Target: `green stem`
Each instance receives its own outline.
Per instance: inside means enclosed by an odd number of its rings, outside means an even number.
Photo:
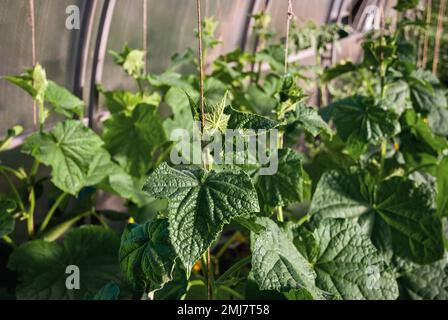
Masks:
[[[140,93],[143,97],[144,93],[144,89],[143,84],[141,79],[137,78],[136,80],[139,90]]]
[[[58,239],[77,222],[84,217],[89,215],[92,214],[92,209],[89,210],[84,212],[80,214],[78,214],[74,217],[68,220],[64,221],[57,225],[51,228],[46,230],[42,235],[42,239],[48,242],[52,242]]]
[[[205,284],[203,280],[202,279],[199,279],[191,281],[188,283],[187,290],[195,286],[205,286]]]
[[[278,206],[276,210],[277,212],[277,220],[280,222],[284,222],[283,208],[280,205],[279,208]]]
[[[214,278],[213,266],[211,260],[211,251],[209,247],[205,255],[206,259],[207,269],[207,294],[208,300],[213,300],[214,298],[214,294],[213,294],[215,289]]]
[[[21,172],[16,170],[12,168],[10,168],[6,166],[0,166],[0,171],[2,171],[13,174],[14,175],[20,180],[24,178],[24,176]]]
[[[309,221],[311,217],[309,214],[307,214],[301,218],[298,222],[298,225],[303,225],[304,223]]]
[[[94,211],[92,211],[92,213],[98,220],[103,227],[107,229],[110,229],[110,227],[104,219],[103,217],[98,214]]]
[[[229,287],[222,285],[221,286],[220,284],[219,289],[225,291],[230,294],[236,298],[240,300],[244,300],[244,296]]]
[[[326,94],[326,85],[322,83],[321,83],[320,87],[321,95],[321,100],[322,106],[327,106],[328,102]]]
[[[386,140],[382,140],[380,148],[381,148],[380,153],[380,177],[383,175],[385,160],[387,152],[387,142]]]
[[[44,103],[43,101],[38,101],[39,109],[39,120],[40,120],[39,131],[41,134],[44,130],[44,126],[46,119]]]
[[[222,284],[223,282],[235,273],[245,266],[251,262],[252,256],[248,256],[244,258],[236,263],[225,272],[217,279],[216,283]]]
[[[29,194],[29,200],[30,206],[28,211],[27,220],[27,228],[29,237],[32,238],[34,235],[34,221],[35,201],[35,195],[34,186],[31,186]]]
[[[216,259],[219,259],[225,252],[228,248],[235,240],[240,234],[239,231],[237,231],[228,239],[220,249],[216,255],[215,254]]]
[[[47,214],[44,220],[39,229],[39,233],[42,233],[48,225],[52,217],[62,202],[68,195],[68,193],[62,193],[50,209]]]
[[[185,294],[179,299],[181,300],[185,300],[187,294],[192,287],[197,286],[206,286],[203,280],[199,279],[191,281],[190,281],[187,286],[187,288]]]
[[[35,159],[32,166],[30,170],[30,173],[28,178],[29,192],[29,200],[30,206],[28,211],[27,220],[27,228],[29,237],[32,238],[34,235],[34,220],[35,202],[35,198],[34,181],[39,169],[40,163],[37,159]]]
[[[12,247],[13,249],[17,248],[17,247],[16,243],[8,236],[6,235],[2,237],[3,241],[4,241]]]
[[[198,53],[199,65],[200,87],[201,119],[201,135],[203,135],[205,126],[206,125],[205,120],[206,119],[205,114],[204,87],[204,61],[206,57],[205,55],[206,53],[203,47],[203,42],[201,7],[201,0],[196,0],[197,17],[198,35]],[[205,257],[206,259],[205,263],[207,267],[207,296],[210,301],[213,297],[213,282],[214,282],[211,262],[211,258],[210,247],[206,251]],[[204,170],[207,170],[207,166],[203,163]]]
[[[39,169],[40,163],[39,161],[35,159],[32,166],[30,173],[30,183],[31,183],[35,182],[33,181],[35,177],[36,176]]]
[[[7,174],[1,171],[0,170],[0,174],[4,177],[11,189],[18,203],[20,210],[24,213],[26,213],[25,205],[24,204],[16,187],[12,181]]]
[[[278,221],[283,222],[284,220],[283,209],[284,208],[280,206],[276,208],[277,218]],[[278,149],[282,149],[284,144],[284,132],[280,131],[279,130],[278,145]]]

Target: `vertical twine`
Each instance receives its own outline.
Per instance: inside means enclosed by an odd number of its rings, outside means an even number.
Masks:
[[[146,74],[148,70],[148,55],[149,57],[148,50],[148,4],[148,0],[143,0],[143,49],[145,53],[144,68],[144,73]]]
[[[418,68],[421,68],[422,64],[423,49],[424,41],[424,33],[423,33],[419,30],[415,31],[413,33],[417,39],[417,52],[416,63]],[[414,13],[416,20],[418,16],[418,11],[417,9],[412,12]]]
[[[421,67],[426,68],[429,44],[429,35],[432,17],[432,0],[427,0],[427,10],[426,23],[426,27],[424,39],[423,55],[422,60]]]
[[[203,57],[202,34],[202,28],[201,5],[200,0],[196,0],[197,10],[198,35],[198,48],[200,75],[200,93],[201,115],[201,133],[204,133],[205,123],[204,97],[204,76]],[[207,272],[207,292],[208,300],[212,300],[212,288],[211,283],[212,279],[211,260],[211,252],[209,247],[206,254]]]
[[[384,58],[384,54],[382,49],[385,32],[385,4],[384,0],[382,0],[380,6],[380,37],[381,44],[380,42],[381,49],[381,53],[380,51],[381,57],[382,60]]]
[[[35,17],[34,0],[29,0],[29,21],[31,29],[31,38],[32,60],[32,64],[34,68],[37,62],[36,47],[36,34]],[[33,124],[35,129],[37,130],[37,115],[38,117],[37,105],[35,101],[33,101]]]
[[[441,0],[440,3],[439,11],[438,16],[438,21],[435,44],[434,54],[433,67],[433,71],[432,69],[433,74],[437,74],[438,65],[440,53],[441,39],[441,38],[443,31],[443,19],[445,11],[446,4],[446,0]]]
[[[205,121],[204,98],[204,76],[203,57],[202,34],[202,24],[201,9],[201,5],[200,0],[196,0],[197,10],[198,35],[199,64],[200,74],[200,94],[201,116],[201,129],[203,133],[203,131],[205,127]]]
[[[288,0],[288,9],[287,14],[286,31],[285,48],[285,52],[284,73],[286,74],[288,70],[289,47],[289,42],[290,24],[292,19],[294,15],[293,11],[292,2],[291,0]]]
[[[202,26],[201,5],[200,0],[196,0],[197,10],[198,35],[199,64],[200,72],[200,93],[201,115],[201,133],[204,133],[205,123],[204,97],[204,66],[203,57],[202,34]],[[207,292],[208,300],[212,300],[212,278],[211,257],[211,252],[209,247],[206,252],[207,274]]]

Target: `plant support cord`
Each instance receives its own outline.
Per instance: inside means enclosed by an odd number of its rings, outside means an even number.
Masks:
[[[203,133],[205,126],[205,121],[204,98],[204,78],[203,61],[203,57],[202,34],[202,26],[201,11],[201,7],[200,0],[196,0],[197,8],[198,31],[198,52],[199,50],[198,56],[199,60],[200,80],[200,95],[201,117],[201,132]]]
[[[423,56],[421,66],[422,68],[426,68],[427,63],[427,59],[429,43],[429,35],[431,22],[432,12],[432,0],[427,0],[427,9],[426,24],[426,28],[425,32],[424,41]]]
[[[285,42],[284,63],[284,73],[287,74],[288,72],[288,67],[289,47],[289,43],[290,25],[291,21],[294,16],[294,14],[292,6],[292,1],[288,0],[288,9],[287,13],[286,32]],[[279,205],[276,209],[277,213],[277,220],[281,222],[284,222],[283,207]],[[283,148],[284,141],[283,132],[280,132],[279,135],[278,140],[279,148]]]
[[[292,1],[290,0],[288,0],[288,6],[287,19],[286,30],[285,49],[285,55],[284,60],[285,58],[284,65],[284,72],[286,75],[288,71],[288,67],[289,47],[289,42],[290,24],[292,19],[294,15],[292,5]]]
[[[440,53],[441,39],[441,38],[443,31],[443,20],[445,12],[446,2],[446,0],[441,0],[440,3],[438,17],[438,22],[436,35],[434,52],[433,69],[433,74],[437,74],[438,65]]]
[[[143,49],[145,53],[144,66],[144,73],[146,74],[148,70],[148,11],[147,13],[148,7],[148,0],[143,0]]]
[[[29,0],[29,21],[31,28],[31,40],[32,60],[32,64],[34,68],[37,62],[36,51],[36,46],[35,17],[34,0]],[[36,131],[37,129],[37,105],[35,101],[33,101],[33,124]]]
[[[202,28],[201,5],[200,0],[196,0],[197,10],[198,36],[198,57],[199,61],[200,81],[200,94],[201,116],[201,134],[204,134],[205,122],[204,97],[204,62],[202,40]],[[213,284],[212,286],[213,278],[213,273],[211,262],[211,253],[209,247],[206,252],[207,276],[207,294],[208,300],[211,300],[213,295]],[[204,161],[204,168],[206,165]]]

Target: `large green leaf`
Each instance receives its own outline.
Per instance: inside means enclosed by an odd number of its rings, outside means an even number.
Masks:
[[[319,248],[319,254],[313,265],[317,275],[316,283],[318,287],[343,299],[366,299],[370,300],[385,299],[396,299],[398,296],[398,287],[395,279],[392,273],[388,268],[383,258],[367,236],[363,234],[361,229],[357,223],[351,221],[334,219],[328,219],[321,222],[318,227],[314,230],[314,236],[317,241]]]
[[[74,116],[83,117],[85,103],[77,97],[72,94],[71,92],[52,81],[48,81],[48,86],[45,92],[45,101],[51,104],[56,112],[60,113],[68,117]]]
[[[341,171],[328,171],[322,175],[312,199],[310,209],[310,213],[320,215],[326,218],[356,218],[363,214],[370,212],[371,208],[370,205],[371,183],[366,178],[367,176],[358,172],[352,173]]]
[[[109,282],[98,291],[92,298],[92,300],[98,300],[105,301],[118,300],[119,295],[120,291],[119,287],[113,282]]]
[[[34,69],[25,70],[27,71],[21,75],[11,76],[6,76],[4,79],[18,86],[24,90],[29,94],[37,101],[41,103],[47,102],[52,106],[54,111],[62,114],[68,117],[75,116],[82,117],[84,110],[84,102],[70,92],[53,81],[47,80],[45,71],[40,64],[37,64]]]
[[[327,83],[343,75],[348,73],[357,71],[360,67],[356,65],[349,61],[345,61],[345,62],[332,66],[329,68],[325,69],[321,79],[324,83]]]
[[[45,71],[40,64],[36,64],[35,68],[25,70],[24,74],[17,75],[5,76],[4,79],[16,85],[26,91],[35,100],[43,103],[45,96],[45,92],[47,88],[48,84]]]
[[[352,143],[365,145],[370,144],[377,145],[383,140],[392,137],[400,132],[400,126],[397,115],[391,111],[387,111],[375,105],[371,99],[360,96],[354,96],[334,102],[331,107],[333,108],[332,114],[336,125],[338,134],[346,141]]]
[[[268,94],[258,85],[252,83],[248,88],[244,96],[248,104],[247,107],[249,107],[251,111],[264,116],[268,116],[272,114],[273,110],[277,107],[278,101],[273,96]]]
[[[275,71],[279,73],[284,72],[285,58],[285,46],[282,44],[272,44],[267,48],[261,51],[256,54],[256,60],[259,61],[268,63],[273,71]]]
[[[243,172],[213,172],[208,173],[198,168],[173,169],[164,163],[151,174],[145,184],[144,190],[157,198],[167,198],[169,202],[168,214],[170,238],[177,254],[189,273],[193,265],[218,236],[222,229],[224,224],[228,223],[234,218],[259,211],[258,198],[254,187],[249,177]]]
[[[383,239],[379,239],[378,224],[384,222],[380,229],[387,227],[390,232],[393,251],[398,255],[409,259],[417,263],[429,263],[440,259],[443,254],[443,244],[440,220],[435,215],[432,190],[423,185],[416,186],[414,182],[404,178],[394,177],[376,186],[367,173],[358,170],[353,172],[341,171],[331,171],[324,174],[319,182],[311,204],[310,213],[318,215],[323,218],[366,218],[371,215],[369,230],[372,234],[372,240],[376,245]]]
[[[413,110],[409,110],[404,113],[403,119],[405,132],[408,131],[418,140],[418,144],[423,144],[429,147],[434,151],[441,152],[448,148],[448,144],[445,138],[435,136],[431,131],[426,121]]]
[[[109,153],[105,149],[100,149],[90,164],[87,175],[87,179],[85,183],[86,186],[94,186],[103,190],[119,196],[125,199],[128,199],[140,206],[144,201],[142,199],[147,198],[145,193],[141,189],[141,185],[137,178],[130,176],[124,169],[114,162],[113,162]]]
[[[440,135],[446,137],[448,137],[448,108],[444,108],[441,107],[437,108],[433,108],[430,113],[428,118],[429,122],[429,126],[434,134]]]
[[[443,91],[438,88],[440,84],[436,76],[429,71],[420,69],[413,72],[410,77],[406,79],[410,87],[411,97],[413,104],[415,110],[419,112],[429,112],[435,108],[447,108],[447,100]]]
[[[160,104],[161,98],[159,94],[155,93],[151,95],[143,95],[140,93],[134,93],[127,91],[119,90],[114,91],[101,91],[101,92],[105,98],[105,104],[108,109],[111,113],[116,113],[123,112],[127,114],[132,114],[132,112],[137,105],[142,103],[154,106],[156,107]]]
[[[268,130],[276,128],[279,124],[278,122],[262,116],[256,114],[245,112],[241,112],[234,109],[229,105],[224,112],[229,115],[228,127],[229,129],[242,130],[242,131],[250,129],[255,130]]]
[[[439,156],[448,146],[446,139],[434,135],[431,131],[425,120],[414,111],[412,110],[407,110],[402,117],[402,125],[403,131],[400,135],[400,146],[399,151],[403,156],[408,172],[415,170],[423,170],[435,176],[436,174]]]
[[[144,225],[139,225],[131,224],[127,226],[122,236],[121,244],[119,254],[119,259],[122,271],[128,281],[136,287],[141,287],[150,292],[160,289],[168,282],[172,280],[172,276],[176,255],[174,249],[170,243],[168,229],[168,220],[154,220],[145,223]]]
[[[16,204],[14,201],[7,199],[0,198],[0,239],[4,236],[8,235],[14,231],[15,225],[15,221],[13,217],[12,217],[10,213],[13,212],[16,208]]]
[[[193,127],[193,117],[190,108],[190,104],[189,100],[185,91],[179,88],[175,87],[171,87],[167,92],[164,98],[165,102],[169,105],[172,111],[172,117],[165,120],[163,125],[169,137],[170,133],[177,129],[183,129],[189,131],[191,131]]]
[[[302,128],[311,134],[315,137],[323,132],[331,136],[333,134],[331,129],[325,121],[321,117],[318,112],[316,108],[306,106],[303,102],[299,102],[295,104],[293,111],[288,113],[286,116],[288,126],[298,127]]]
[[[391,110],[400,115],[407,109],[411,109],[412,107],[411,97],[410,90],[408,85],[405,81],[399,80],[401,81],[394,81],[386,84],[384,88],[384,98],[381,102],[381,106],[387,110]]]
[[[85,186],[88,178],[89,168],[92,162],[101,151],[103,143],[101,139],[91,130],[78,121],[68,120],[57,124],[51,132],[47,133],[38,133],[31,136],[27,139],[23,148],[24,152],[30,154],[42,163],[52,167],[52,182],[63,191],[73,195],[77,194],[81,188]]]
[[[120,172],[120,167],[112,161],[110,154],[104,149],[100,149],[92,160],[90,164],[88,169],[86,185],[89,186],[95,186],[101,183],[105,179],[110,176],[119,172]]]
[[[113,114],[111,118],[104,123],[104,138],[107,148],[115,160],[133,176],[141,177],[147,173],[151,166],[152,155],[156,148],[166,141],[165,133],[157,109],[152,106],[144,104],[139,104],[133,111],[130,117],[123,114]]]
[[[399,279],[400,284],[408,298],[419,300],[421,299],[426,300],[448,300],[448,256],[446,256],[441,260],[428,265],[416,266],[411,270],[404,273]]]
[[[169,70],[159,75],[150,74],[146,77],[148,82],[154,87],[164,90],[168,90],[172,87],[176,87],[180,89],[187,90],[192,90],[192,86],[186,77],[184,77],[180,74]]]
[[[274,290],[282,292],[287,292],[291,290],[297,290],[304,291],[311,295],[314,299],[318,299],[322,298],[320,291],[315,285],[315,281],[316,275],[311,264],[301,254],[294,245],[292,240],[286,234],[274,221],[268,218],[259,218],[256,222],[265,228],[258,233],[251,233],[251,240],[252,262],[252,275],[260,290]]]
[[[263,203],[273,207],[280,206],[285,206],[289,204],[302,201],[305,195],[306,182],[306,174],[302,166],[303,157],[295,151],[290,149],[280,149],[278,152],[278,171],[272,175],[259,175],[255,185]]]
[[[435,212],[434,193],[432,189],[423,184],[418,186],[412,181],[397,177],[389,180],[380,185],[378,189],[375,201],[376,211],[384,222],[390,227],[392,246],[396,254],[422,264],[432,262],[441,258],[443,254],[443,242],[441,230],[441,223]]]
[[[121,283],[118,261],[119,237],[112,231],[96,226],[86,226],[71,231],[65,238],[63,244],[49,243],[42,240],[37,240],[25,243],[12,253],[8,264],[9,268],[18,272],[19,282],[16,293],[18,299],[57,300],[62,299],[78,300],[82,299],[89,295],[93,295],[109,281]],[[69,290],[66,286],[66,279],[70,275],[66,273],[66,268],[72,265],[78,266],[80,273],[80,290]]]

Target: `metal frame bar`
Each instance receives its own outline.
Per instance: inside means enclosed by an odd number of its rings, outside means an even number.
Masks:
[[[248,7],[247,14],[245,21],[245,23],[243,29],[243,34],[241,39],[240,46],[241,50],[243,51],[246,49],[247,43],[249,37],[251,21],[252,20],[251,15],[255,13],[254,12],[257,2],[257,0],[250,0],[250,3]]]
[[[81,99],[83,99],[83,92],[85,81],[88,57],[90,46],[89,46],[91,37],[94,20],[95,15],[94,14],[97,4],[97,0],[85,0],[82,10],[82,16],[80,33],[78,41],[76,54],[75,59],[75,66],[73,82],[73,93]]]
[[[101,83],[108,39],[113,16],[116,4],[116,0],[105,0],[102,10],[98,29],[94,55],[93,58],[92,72],[90,82],[90,94],[88,106],[88,115],[89,127],[94,128],[95,126],[95,121],[94,117],[98,109],[99,94],[96,86]]]

